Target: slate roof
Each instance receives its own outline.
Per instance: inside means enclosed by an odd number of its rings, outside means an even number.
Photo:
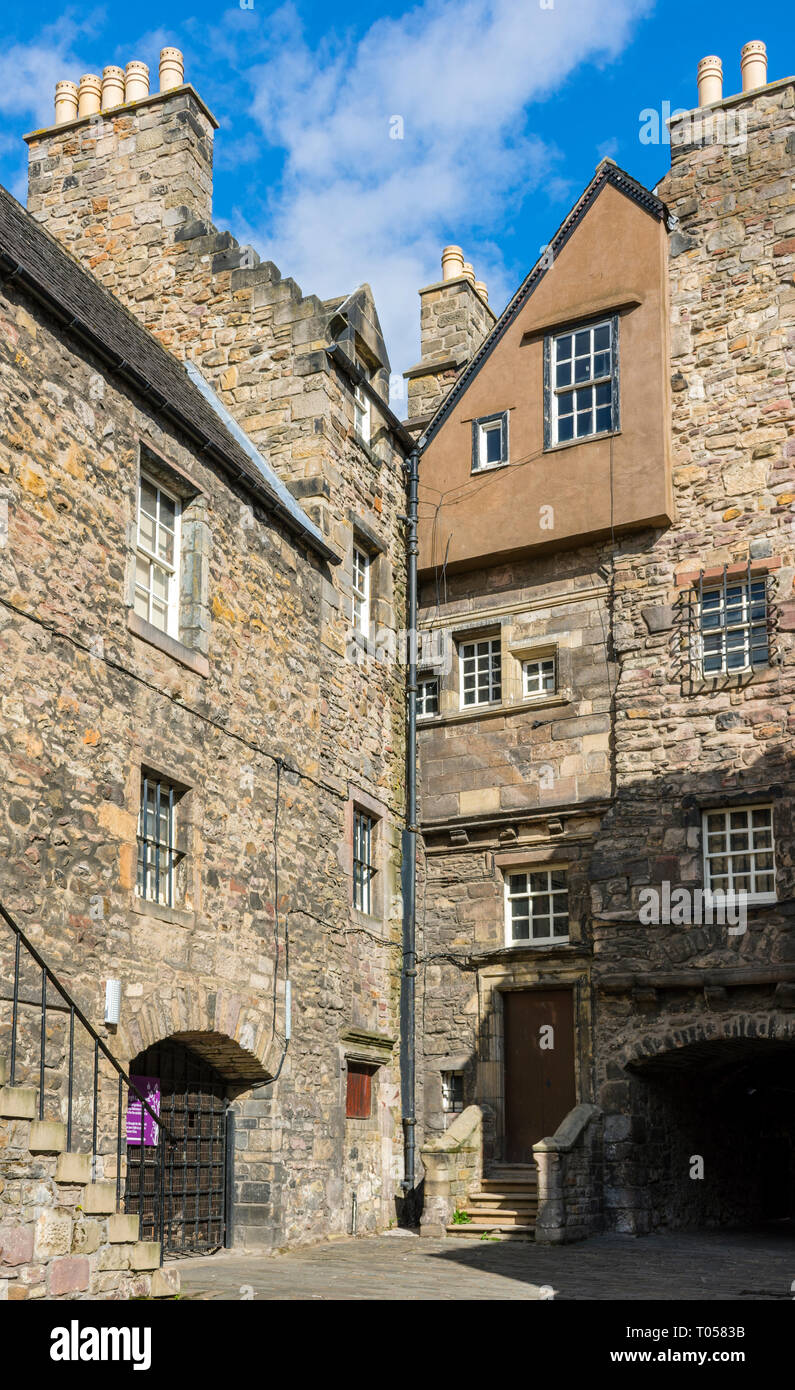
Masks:
[[[667,208],[661,200],[611,160],[603,160],[581,196],[559,228],[543,255],[526,277],[489,333],[461,373],[440,405],[420,439],[420,450],[425,449],[545,275],[548,269],[582,220],[603,188],[609,185],[616,188],[634,201],[647,212],[661,220],[667,217]]]
[[[326,561],[339,564],[340,558],[247,437],[235,426],[234,434],[202,389],[190,379],[186,367],[167,351],[118,299],[105,289],[0,185],[0,283],[19,281],[49,308],[66,329],[93,349],[151,405],[156,415],[170,418],[199,448],[252,490],[260,503]]]

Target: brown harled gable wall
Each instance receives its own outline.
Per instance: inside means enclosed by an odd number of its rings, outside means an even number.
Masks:
[[[422,457],[421,474],[424,519],[420,536],[420,568],[426,570],[442,561],[449,536],[448,569],[474,567],[502,560],[533,545],[557,549],[611,529],[610,468],[613,454],[613,524],[618,528],[647,523],[663,523],[672,517],[670,476],[667,301],[666,282],[667,234],[661,222],[607,184]],[[543,451],[543,331],[620,308],[621,431],[619,436]],[[471,483],[471,420],[503,409],[509,411],[511,466],[489,474],[446,502],[443,494]]]

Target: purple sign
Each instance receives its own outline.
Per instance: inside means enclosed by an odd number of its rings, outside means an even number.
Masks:
[[[128,1094],[126,1121],[126,1143],[134,1145],[141,1145],[142,1113],[143,1115],[143,1146],[156,1146],[158,1142],[158,1126],[153,1117],[144,1107],[134,1092],[130,1090]],[[131,1081],[144,1097],[155,1114],[160,1115],[160,1078],[131,1075]]]

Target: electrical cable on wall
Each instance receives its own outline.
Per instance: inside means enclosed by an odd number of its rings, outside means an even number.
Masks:
[[[0,604],[10,611],[37,625],[57,638],[70,643],[78,650],[102,662],[110,669],[118,672],[184,711],[192,717],[258,755],[267,758],[273,763],[281,762],[283,768],[305,782],[334,796],[337,800],[347,802],[347,795],[338,789],[286,762],[280,755],[253,742],[191,706],[169,694],[153,682],[148,680],[120,662],[96,650],[76,637],[13,603],[4,596],[0,596]]]

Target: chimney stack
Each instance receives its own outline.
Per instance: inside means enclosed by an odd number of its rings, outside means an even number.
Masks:
[[[125,99],[125,80],[123,68],[116,66],[108,66],[103,69],[102,88],[102,100],[101,104],[103,112],[123,104]]]
[[[750,41],[743,46],[741,54],[742,91],[747,92],[766,85],[767,81],[767,62],[766,45],[760,41]]]
[[[55,96],[55,114],[54,121],[57,126],[77,119],[78,111],[78,87],[73,81],[63,80],[56,83]]]
[[[722,92],[723,72],[721,59],[713,54],[704,58],[699,62],[697,71],[698,91],[698,106],[702,107],[722,101]]]
[[[165,92],[183,84],[184,80],[184,58],[182,52],[173,46],[161,49],[159,63],[159,75],[160,93]]]
[[[133,103],[149,96],[149,67],[141,61],[134,60],[127,63],[125,70],[125,103]]]

